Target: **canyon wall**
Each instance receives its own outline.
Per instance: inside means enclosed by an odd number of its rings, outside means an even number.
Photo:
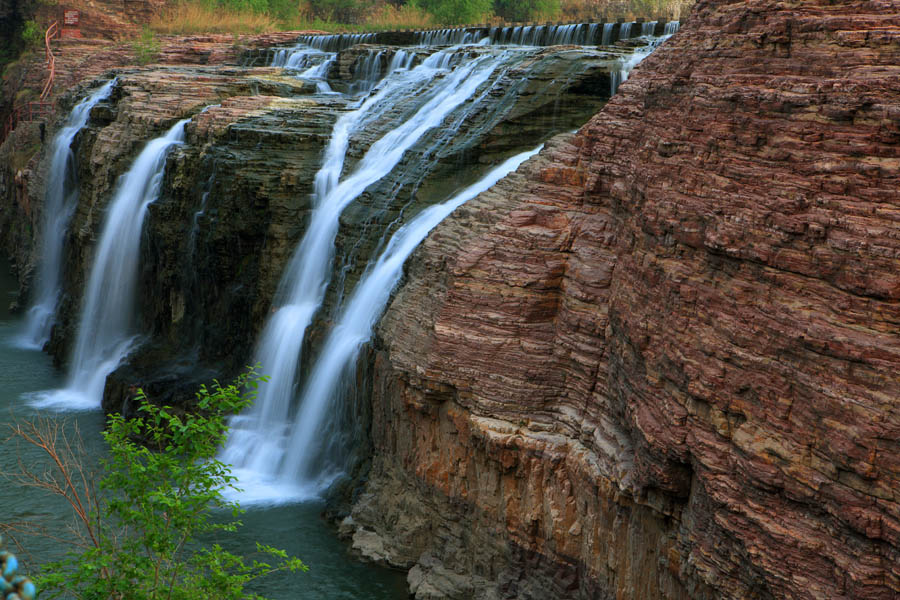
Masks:
[[[682,31],[645,60],[608,105],[577,133],[555,137],[538,157],[445,220],[414,255],[361,372],[374,456],[341,529],[364,557],[408,569],[416,598],[696,598],[895,598],[900,592],[900,509],[898,505],[900,354],[900,237],[897,232],[900,173],[900,2],[795,2],[700,1]],[[82,196],[68,233],[65,291],[50,351],[66,357],[102,214],[117,180],[144,143],[188,115],[187,144],[169,157],[164,196],[150,208],[142,251],[140,321],[149,341],[108,383],[107,408],[118,409],[134,383],[157,393],[189,390],[196,380],[233,372],[246,362],[285,264],[308,220],[311,178],[333,123],[347,106],[274,69],[240,67],[241,40],[211,36],[167,42],[155,67],[117,69],[120,84],[75,140]],[[421,182],[386,178],[344,216],[338,244],[359,253],[347,268],[348,286],[358,278],[378,240],[361,236],[373,207],[397,200],[379,219],[395,220],[413,193],[440,199],[462,163],[480,169],[541,136],[540,120],[553,114],[573,123],[605,102],[610,65],[576,69],[593,58],[568,49],[548,71],[513,70],[497,85],[497,97],[512,91],[530,100],[503,114],[478,114],[479,141],[448,145],[436,167],[424,151],[408,157],[435,170]],[[27,289],[47,165],[37,148],[52,132],[35,123],[16,132],[2,147],[0,232]],[[129,62],[130,48],[64,44],[59,61],[65,88]],[[85,87],[66,95],[58,107],[68,110]],[[356,140],[349,161],[356,161],[370,140]],[[566,81],[564,94],[542,93],[554,81]],[[290,39],[286,36],[252,41],[261,48]],[[319,323],[310,337],[315,345],[328,323]]]
[[[900,2],[797,2],[700,0],[682,31],[642,63],[608,106],[575,135],[556,139],[541,155],[441,224],[410,260],[406,282],[382,321],[374,354],[372,471],[343,528],[366,557],[411,569],[410,583],[418,598],[896,598],[900,593],[900,374]]]

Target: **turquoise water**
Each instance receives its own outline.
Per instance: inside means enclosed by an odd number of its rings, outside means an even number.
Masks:
[[[230,538],[218,540],[229,550],[251,552],[259,542],[284,549],[302,559],[310,568],[307,573],[276,574],[260,582],[253,590],[273,600],[398,600],[407,598],[405,574],[354,561],[348,556],[346,544],[337,539],[333,530],[319,517],[323,507],[317,503],[302,503],[264,508],[254,507],[241,517],[245,525]],[[15,297],[16,285],[5,263],[0,263],[0,440],[8,440],[9,425],[38,418],[58,426],[71,436],[78,429],[91,461],[102,455],[104,449],[100,433],[104,421],[100,412],[58,413],[40,413],[28,406],[29,395],[62,385],[62,375],[53,367],[51,359],[41,352],[18,349],[12,346],[11,339],[22,330],[22,321],[9,313],[8,306]],[[0,471],[8,475],[0,482],[0,523],[15,527],[13,534],[23,545],[8,544],[24,564],[23,572],[34,575],[41,563],[61,556],[67,547],[52,537],[21,533],[27,521],[41,526],[53,537],[64,536],[73,516],[64,501],[59,498],[22,485],[9,476],[18,472],[19,459],[30,468],[39,470],[44,461],[41,452],[30,446],[6,441],[0,447]]]

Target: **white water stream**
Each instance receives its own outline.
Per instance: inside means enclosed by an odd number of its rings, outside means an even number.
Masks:
[[[425,133],[441,124],[448,115],[467,101],[501,63],[494,56],[483,55],[469,60],[452,71],[436,66],[445,64],[441,53],[436,53],[414,69],[390,72],[379,89],[356,109],[338,119],[314,184],[314,209],[309,226],[280,283],[270,318],[258,343],[255,361],[261,364],[270,381],[264,385],[256,404],[246,416],[233,420],[233,429],[222,455],[223,461],[233,465],[245,488],[250,488],[246,479],[252,479],[255,496],[283,501],[313,497],[320,491],[284,475],[285,450],[291,433],[289,427],[301,350],[305,333],[324,298],[334,256],[334,242],[342,211],[368,187],[390,173],[407,152]],[[371,145],[359,163],[341,180],[341,175],[351,135],[361,122],[372,123],[398,99],[411,95],[419,96],[422,101],[415,113]]]
[[[48,174],[45,196],[41,255],[35,278],[35,290],[32,305],[28,311],[23,332],[15,341],[21,348],[40,349],[48,341],[55,319],[60,290],[60,280],[62,272],[62,255],[66,228],[77,204],[78,188],[72,166],[74,160],[71,145],[75,137],[88,121],[91,109],[98,103],[108,97],[116,83],[115,79],[109,81],[85,98],[74,107],[64,125],[54,137],[51,148],[52,158]]]
[[[360,349],[371,337],[375,324],[385,308],[392,292],[400,279],[404,262],[433,228],[458,207],[488,189],[539,151],[540,147],[511,157],[492,170],[480,180],[441,204],[429,206],[394,234],[375,263],[368,268],[347,302],[329,335],[309,376],[300,401],[300,409],[294,420],[285,460],[279,472],[279,479],[299,482],[306,490],[323,491],[341,472],[342,464],[323,454],[320,433],[335,434],[342,423],[332,417],[338,412],[334,408],[341,376],[354,365]]]
[[[132,348],[136,338],[134,323],[135,294],[141,233],[148,205],[158,198],[168,152],[173,146],[183,143],[185,125],[190,119],[178,121],[164,136],[148,142],[130,168],[119,180],[116,193],[107,210],[85,293],[75,347],[69,368],[66,388],[39,395],[33,404],[43,409],[86,410],[99,408],[107,375],[115,369]]]
[[[334,324],[314,361],[302,361],[312,365],[310,373],[301,379],[299,373],[306,332],[323,305],[334,260],[334,246],[342,211],[369,187],[396,169],[405,155],[428,130],[441,126],[456,108],[468,102],[506,59],[506,54],[477,53],[469,58],[451,49],[433,54],[417,67],[391,70],[376,85],[378,52],[374,50],[363,64],[361,82],[375,86],[372,95],[338,119],[314,184],[314,208],[308,228],[281,280],[269,319],[258,342],[254,360],[271,380],[262,386],[255,407],[232,420],[232,431],[220,458],[233,466],[243,492],[238,496],[242,503],[283,503],[319,497],[343,471],[348,436],[339,399],[342,382],[348,380],[360,347],[370,338],[372,330],[400,276],[403,262],[434,225],[460,204],[483,190],[525,160],[526,154],[515,157],[449,201],[427,209],[391,237],[377,262],[371,263],[347,301],[337,311]],[[351,137],[370,126],[378,126],[400,97],[420,99],[417,110],[373,143],[354,167],[343,173]],[[615,87],[653,47],[648,47],[623,58]],[[527,41],[541,32],[526,27],[508,32],[512,43]],[[563,41],[572,40],[578,30],[572,27],[552,31]],[[430,32],[423,41],[450,41],[450,37]],[[306,64],[288,55],[278,57],[283,64]],[[340,45],[341,40],[330,40],[329,44]],[[488,37],[478,43],[490,44]]]
[[[492,170],[484,178],[443,203],[427,208],[387,239],[389,227],[378,244],[385,244],[378,260],[370,264],[345,303],[340,292],[334,324],[314,361],[303,361],[311,366],[311,375],[302,379],[298,375],[307,330],[322,307],[335,261],[335,243],[343,211],[375,183],[423,164],[417,160],[403,161],[413,148],[422,156],[430,156],[466,126],[468,116],[485,102],[497,77],[529,54],[523,49],[488,50],[464,46],[433,53],[413,67],[414,53],[398,50],[381,76],[384,58],[378,49],[362,60],[356,92],[369,94],[337,119],[313,186],[313,207],[306,230],[283,275],[273,301],[272,312],[259,339],[254,359],[271,379],[262,387],[256,405],[235,419],[221,460],[232,465],[244,491],[241,501],[279,503],[318,497],[342,473],[346,451],[338,401],[340,384],[372,330],[401,275],[403,262],[432,228],[452,210],[490,186],[536,151],[520,154]],[[141,232],[148,205],[158,197],[170,148],[183,142],[185,119],[165,135],[148,143],[121,180],[105,217],[84,297],[76,342],[65,388],[41,395],[34,404],[43,408],[76,410],[99,408],[106,378],[136,345],[135,295]],[[331,93],[326,76],[338,50],[354,40],[330,35],[303,48],[277,53],[274,62],[318,83],[320,93]],[[600,33],[597,26],[564,26],[550,29],[526,27],[495,32],[513,43],[572,43],[580,38],[593,39]],[[613,83],[614,88],[654,46],[650,46],[622,59],[622,66]],[[347,168],[351,139],[374,139],[359,159]],[[484,37],[477,44],[489,45],[492,39]]]

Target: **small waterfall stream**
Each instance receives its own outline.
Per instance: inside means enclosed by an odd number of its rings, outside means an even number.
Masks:
[[[404,259],[444,216],[512,170],[534,152],[517,155],[447,201],[427,208],[384,240],[378,260],[374,256],[346,300],[335,308],[332,325],[319,351],[311,357],[302,357],[306,333],[323,307],[335,257],[335,242],[342,213],[370,186],[400,167],[405,154],[430,130],[442,125],[449,129],[463,127],[465,116],[452,118],[452,127],[445,120],[461,106],[478,105],[490,89],[475,94],[511,56],[529,56],[526,49],[467,53],[462,49],[495,45],[526,46],[573,43],[600,35],[612,37],[613,27],[588,25],[551,27],[535,26],[496,28],[484,37],[462,29],[424,32],[416,40],[421,44],[456,45],[434,53],[412,68],[413,53],[398,52],[382,77],[383,50],[371,49],[357,61],[351,94],[372,90],[369,96],[337,120],[314,181],[313,212],[305,233],[281,279],[270,316],[259,339],[253,362],[260,364],[269,381],[261,387],[256,404],[245,413],[232,419],[232,431],[220,458],[238,475],[241,501],[273,504],[317,498],[344,472],[350,441],[339,391],[351,374],[359,348],[371,337],[372,330],[400,276]],[[372,127],[384,127],[393,103],[404,97],[421,98],[415,110],[397,122],[371,144],[357,163],[344,172],[351,139]],[[277,53],[272,64],[311,69],[311,53],[345,47],[346,40],[325,35],[314,45],[299,46],[290,53]],[[648,46],[623,57],[612,79],[613,90],[654,46]],[[300,378],[300,364],[310,364],[310,374]],[[632,24],[622,24],[622,36],[629,37]],[[656,23],[642,25],[642,31],[652,31]],[[318,55],[315,64],[324,64]]]
[[[347,302],[329,335],[309,376],[300,401],[300,408],[293,423],[285,461],[280,472],[281,478],[298,481],[307,488],[323,490],[341,473],[340,448],[335,449],[337,457],[328,454],[329,444],[321,441],[339,433],[342,425],[332,404],[336,399],[341,376],[354,365],[360,349],[371,337],[375,324],[387,305],[390,295],[400,279],[404,262],[433,228],[458,207],[488,189],[539,151],[540,147],[514,156],[492,170],[480,180],[441,204],[433,205],[420,212],[414,219],[396,231],[374,264],[365,273]]]
[[[74,410],[99,408],[107,375],[113,371],[132,348],[135,338],[133,315],[141,232],[148,205],[158,198],[168,152],[173,146],[183,143],[185,125],[190,119],[180,121],[161,137],[149,142],[135,160],[128,172],[120,178],[116,193],[107,210],[84,297],[76,342],[65,388],[44,395],[35,402],[36,407]]]
[[[305,333],[324,298],[334,251],[334,241],[342,211],[370,185],[387,175],[400,161],[405,153],[428,131],[437,126],[454,110],[470,98],[495,70],[498,62],[486,55],[475,58],[449,72],[435,65],[443,64],[443,56],[438,52],[410,71],[396,70],[383,82],[382,87],[356,110],[342,116],[336,124],[321,168],[315,177],[314,192],[316,207],[309,226],[281,281],[275,302],[274,313],[266,325],[259,343],[256,360],[271,379],[263,388],[256,405],[244,419],[236,419],[222,458],[246,476],[253,476],[257,491],[266,481],[278,487],[280,499],[314,497],[321,489],[317,486],[302,485],[288,490],[294,479],[282,477],[286,445],[290,432],[286,425],[289,420],[300,353]],[[412,116],[372,144],[358,164],[344,179],[340,178],[351,134],[360,121],[373,121],[373,113],[386,110],[400,94],[420,93],[424,101]]]
[[[75,137],[88,121],[91,109],[109,96],[116,83],[113,78],[81,101],[73,108],[64,125],[54,138],[51,147],[52,158],[48,174],[45,197],[41,255],[35,278],[35,291],[32,305],[27,314],[24,331],[17,339],[17,344],[24,348],[40,349],[48,341],[55,318],[60,290],[63,244],[67,226],[77,203],[78,189],[72,164],[74,159],[71,146]]]
[[[298,47],[276,51],[271,63],[316,84],[318,95],[340,94],[349,105],[336,120],[313,181],[312,206],[307,227],[283,274],[272,302],[272,311],[257,342],[254,359],[269,378],[253,408],[232,420],[232,431],[221,457],[232,465],[247,493],[241,499],[271,503],[318,497],[343,470],[347,451],[335,405],[339,380],[354,364],[359,347],[366,342],[400,275],[403,261],[443,216],[499,179],[536,151],[517,155],[472,183],[472,177],[455,182],[447,164],[436,178],[447,186],[424,203],[450,197],[427,208],[413,207],[411,221],[405,215],[427,173],[438,166],[441,154],[461,160],[469,143],[476,144],[513,108],[527,81],[518,74],[497,91],[494,86],[513,68],[540,69],[541,46],[605,42],[616,36],[613,25],[520,26],[467,31],[462,29],[426,32],[417,41],[441,45],[438,50],[359,49],[351,84],[333,93],[328,78],[339,53],[356,44],[373,42],[375,34],[303,36]],[[120,181],[107,210],[86,287],[66,387],[37,398],[36,406],[54,409],[90,409],[99,406],[106,378],[136,345],[135,295],[141,232],[148,205],[159,197],[168,151],[184,141],[185,118],[158,139],[149,142]],[[392,191],[377,201],[368,199],[366,228],[376,237],[372,247],[361,237],[342,248],[336,281],[332,284],[338,234],[345,210],[383,180]],[[655,43],[622,57],[620,69],[612,74],[612,92]],[[205,186],[189,230],[189,247],[194,253],[199,217],[206,212],[215,171]],[[307,331],[315,321],[326,323],[322,349],[305,358]],[[56,151],[65,150],[86,119],[77,109],[69,119],[75,129]],[[81,104],[97,103],[108,92],[112,81]],[[631,24],[620,24],[619,38],[629,36]],[[391,207],[406,184],[410,195]],[[642,24],[642,32],[653,32],[656,23]],[[347,280],[359,258],[361,269]],[[322,309],[329,292],[336,300]],[[313,375],[300,378],[302,365]],[[494,161],[509,156],[515,145]]]

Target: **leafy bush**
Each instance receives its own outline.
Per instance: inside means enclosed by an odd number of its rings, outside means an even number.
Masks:
[[[556,18],[560,12],[560,0],[494,0],[494,8],[497,15],[508,21],[515,22],[549,20]]]
[[[140,37],[130,43],[135,54],[135,59],[138,64],[143,65],[150,63],[155,59],[161,47],[160,43],[156,38],[154,33],[149,27],[145,26],[142,30]]]
[[[36,21],[32,20],[26,20],[20,34],[23,41],[27,47],[36,47],[42,44],[44,40],[44,31]]]
[[[69,440],[59,440],[57,429],[29,425],[13,428],[19,437],[45,451],[55,469],[50,473],[26,473],[22,479],[26,484],[45,489],[66,499],[76,514],[84,546],[64,560],[45,565],[38,583],[53,596],[61,593],[84,600],[194,600],[200,598],[235,600],[261,597],[244,593],[245,583],[276,570],[305,571],[306,567],[299,559],[288,557],[284,551],[257,544],[257,551],[273,562],[245,561],[216,544],[203,548],[197,538],[219,531],[234,532],[240,523],[236,519],[222,523],[211,518],[213,509],[225,509],[235,519],[241,512],[237,504],[223,499],[222,490],[233,483],[228,466],[215,459],[227,433],[226,417],[246,407],[254,396],[257,380],[247,373],[230,386],[201,387],[197,395],[197,413],[182,414],[170,407],[153,405],[140,390],[138,417],[110,416],[104,436],[110,456],[100,462],[103,470],[99,491],[93,489],[83,463],[71,460]]]
[[[486,20],[492,15],[493,0],[420,0],[412,4],[420,6],[432,14],[439,23],[449,25],[475,23]]]

